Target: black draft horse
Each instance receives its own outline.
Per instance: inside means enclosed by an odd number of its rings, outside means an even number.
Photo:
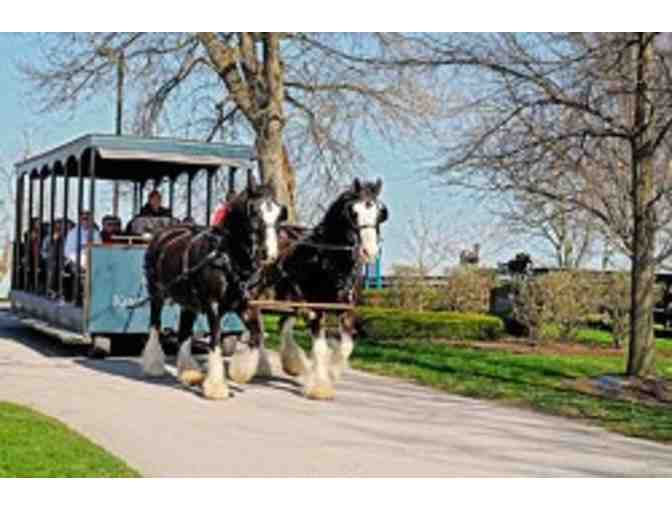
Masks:
[[[364,182],[355,179],[352,185],[331,204],[321,222],[305,237],[296,240],[296,234],[288,225],[281,230],[290,240],[286,248],[281,246],[281,255],[273,269],[272,280],[277,299],[314,302],[354,304],[356,288],[364,263],[374,261],[379,251],[380,224],[386,221],[388,216],[387,208],[378,198],[382,188],[382,181]],[[326,339],[325,312],[316,312],[310,320],[310,327],[312,339],[312,364],[292,338],[293,317],[283,318],[281,356],[284,371],[291,375],[304,375],[304,394],[310,398],[321,399],[333,398],[334,392],[333,382],[339,378],[353,349],[354,319],[352,313],[343,313],[340,318],[340,343],[336,344],[332,353]]]
[[[228,375],[238,382],[246,382],[256,373],[263,336],[257,311],[249,309],[248,302],[251,297],[251,290],[260,276],[262,268],[278,257],[277,225],[287,219],[287,208],[276,203],[271,186],[257,184],[248,172],[248,186],[230,202],[225,223],[208,228],[189,225],[177,225],[159,231],[152,240],[145,255],[145,272],[151,304],[150,336],[143,352],[143,369],[146,375],[157,376],[164,374],[164,356],[159,341],[162,308],[167,298],[181,306],[178,339],[181,347],[178,358],[178,372],[181,380],[186,383],[202,382],[205,398],[224,399],[230,396],[224,374],[220,333],[220,321],[225,311],[237,312],[250,332],[250,348],[247,353],[233,356]],[[210,332],[208,372],[204,380],[196,362],[191,356],[191,342],[186,341],[191,335],[195,318],[200,312],[207,316]]]

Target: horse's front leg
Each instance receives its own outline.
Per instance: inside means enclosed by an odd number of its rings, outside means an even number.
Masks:
[[[270,376],[271,370],[269,358],[264,346],[264,337],[263,326],[260,313],[256,308],[246,306],[236,311],[243,321],[250,334],[249,346],[245,348],[241,346],[234,354],[229,365],[229,377],[236,382],[240,384],[244,384],[248,382],[258,373],[263,376]],[[260,356],[263,350],[263,357]]]
[[[286,373],[292,376],[299,376],[308,372],[310,368],[310,363],[302,348],[294,341],[293,332],[296,321],[296,317],[292,315],[282,317],[280,324],[280,337],[281,341],[280,352],[280,356],[283,369]]]
[[[331,357],[331,353],[326,336],[326,327],[325,320],[327,315],[323,312],[318,312],[315,317],[310,322],[310,327],[313,345],[312,350],[312,368],[306,376],[304,383],[304,393],[308,398],[317,399],[330,399],[334,397],[334,389],[330,374],[329,367]]]
[[[150,310],[150,330],[149,337],[142,352],[142,362],[143,372],[145,376],[158,377],[165,375],[165,355],[160,344],[161,316],[163,305],[163,299],[152,299]]]
[[[219,311],[215,311],[215,305],[210,304],[206,307],[206,311],[211,335],[209,344],[208,367],[208,371],[207,376],[202,385],[204,396],[209,399],[220,400],[229,398],[229,389],[225,379],[224,367],[220,337],[220,322],[221,316]]]
[[[205,377],[198,362],[193,358],[192,351],[192,339],[191,337],[196,316],[194,312],[186,308],[182,307],[180,311],[178,338],[179,351],[177,361],[177,372],[178,378],[183,384],[190,385],[195,385],[203,383]]]
[[[263,322],[262,314],[258,308],[250,308],[251,312],[251,321],[254,325],[255,336],[251,336],[251,341],[256,336],[259,353],[259,359],[255,374],[260,377],[269,378],[273,376],[272,366],[268,352],[265,347],[265,339],[266,337]],[[251,342],[253,345],[254,341]]]
[[[339,380],[344,370],[348,368],[348,360],[354,349],[354,343],[353,339],[354,333],[354,314],[351,312],[345,312],[339,317],[340,335],[340,342],[335,343],[332,353],[331,360],[330,373],[333,380]]]

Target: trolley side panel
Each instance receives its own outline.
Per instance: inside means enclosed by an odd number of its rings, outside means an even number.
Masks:
[[[144,334],[149,331],[150,307],[149,301],[138,307],[132,307],[148,296],[143,266],[146,247],[135,245],[93,245],[91,249],[90,264],[92,276],[89,299],[88,333],[93,334],[97,333],[114,334]],[[163,306],[162,319],[162,327],[178,330],[179,306],[172,304]],[[223,332],[235,334],[241,332],[245,329],[237,315],[230,313],[222,318]],[[203,316],[199,316],[194,326],[195,333],[202,334],[208,332],[207,319]]]

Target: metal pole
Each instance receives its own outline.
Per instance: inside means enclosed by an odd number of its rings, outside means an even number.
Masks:
[[[379,252],[378,256],[376,260],[376,286],[378,289],[382,289],[383,285],[382,274],[382,247]]]
[[[95,172],[96,160],[96,154],[95,150],[91,150],[90,154],[89,173],[89,180],[90,184],[89,193],[89,213],[91,216],[90,224],[91,228],[90,227],[87,240],[90,244],[93,240],[93,234],[95,222],[95,192],[96,176]]]
[[[37,259],[35,262],[35,271],[34,280],[35,290],[37,293],[41,293],[40,279],[41,265],[41,252],[43,232],[44,214],[44,179],[40,171],[39,180],[39,185],[38,218],[39,225],[37,239]]]
[[[170,179],[169,177],[169,206],[170,212],[172,217],[175,217],[174,208],[174,187],[175,177],[171,177]]]
[[[96,163],[96,151],[91,148],[89,163],[89,181],[90,185],[89,190],[89,212],[90,216],[88,236],[86,248],[87,257],[86,259],[87,265],[85,274],[87,286],[86,287],[82,286],[84,293],[83,299],[84,297],[88,300],[90,293],[90,286],[92,279],[91,262],[91,245],[93,241],[93,236],[95,225],[95,193],[96,175],[95,171]]]
[[[20,256],[21,238],[22,224],[23,206],[22,202],[23,188],[23,176],[17,176],[16,181],[16,192],[15,215],[15,233],[12,264],[12,290],[22,289],[19,272],[20,264]]]
[[[123,51],[117,51],[116,55],[117,71],[117,93],[116,116],[116,126],[115,133],[118,137],[122,135],[123,105],[124,100],[123,95],[125,72],[125,55]],[[113,186],[113,216],[119,216],[119,185],[120,185],[119,181],[115,180]]]
[[[211,219],[212,203],[212,183],[213,179],[214,171],[213,169],[207,169],[206,194],[206,220],[205,222],[206,226],[210,226]]]
[[[67,238],[68,217],[69,205],[69,172],[68,163],[66,163],[64,174],[63,189],[63,223],[62,227],[63,235],[61,252],[58,255],[58,262],[59,284],[58,291],[60,299],[64,297],[64,256],[65,242]]]
[[[133,182],[132,209],[132,216],[135,217],[138,213],[137,202],[138,204],[138,184],[137,182]]]
[[[193,173],[189,171],[188,175],[187,190],[187,216],[188,218],[192,218],[192,187]]]
[[[32,258],[32,241],[33,211],[33,181],[32,176],[29,172],[28,177],[29,192],[28,213],[28,220],[26,236],[26,241],[25,258],[26,256],[25,274],[26,290],[30,290],[32,286],[30,280],[30,267],[33,263]]]
[[[83,155],[78,160],[78,185],[77,212],[76,233],[77,237],[76,260],[75,277],[73,283],[73,295],[75,304],[79,304],[80,294],[81,262],[81,236],[82,236],[80,219],[82,214],[83,206],[83,197],[84,193],[83,186]]]
[[[237,167],[229,167],[228,184],[228,194],[230,195],[234,193],[235,193],[235,176],[238,169]]]
[[[47,269],[46,292],[48,294],[51,289],[53,276],[55,268],[50,264],[50,260],[54,251],[55,214],[56,192],[56,172],[55,167],[52,168],[50,185],[50,228],[49,247],[46,264]],[[61,239],[63,235],[62,226],[61,226]]]

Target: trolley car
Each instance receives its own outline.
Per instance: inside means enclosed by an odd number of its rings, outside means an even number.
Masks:
[[[213,205],[213,184],[228,182],[228,193],[234,192],[238,169],[256,169],[255,154],[252,147],[172,139],[89,134],[17,164],[15,231],[10,300],[14,313],[27,325],[72,344],[89,344],[92,353],[109,354],[112,341],[137,342],[146,335],[149,322],[149,307],[143,270],[144,253],[151,237],[148,232],[127,231],[115,235],[110,243],[97,242],[93,227],[88,229],[88,242],[82,243],[83,230],[76,226],[77,245],[76,261],[69,264],[62,252],[68,225],[77,224],[86,210],[95,224],[112,209],[104,206],[104,190],[117,180],[126,188],[125,203],[117,216],[137,219],[148,190],[167,190],[169,216],[149,220],[150,227],[187,220],[209,225]],[[166,334],[177,330],[179,313],[176,305],[164,307],[162,319]],[[224,315],[223,331],[240,334],[243,326],[235,315]],[[207,335],[207,322],[199,318],[194,330]]]

